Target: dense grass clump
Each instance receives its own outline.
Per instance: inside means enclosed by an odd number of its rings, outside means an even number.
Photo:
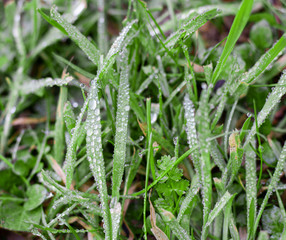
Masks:
[[[9,234],[21,234],[26,239],[94,239],[180,239],[224,239],[286,239],[285,185],[286,137],[286,110],[285,106],[286,80],[285,60],[286,34],[286,3],[282,0],[270,4],[267,0],[215,1],[144,1],[139,0],[93,1],[56,1],[52,4],[36,0],[0,2],[0,112],[0,236],[5,238]]]

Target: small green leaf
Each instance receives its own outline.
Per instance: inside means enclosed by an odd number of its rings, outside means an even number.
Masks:
[[[41,214],[42,212],[41,207],[35,209],[31,211],[26,210],[21,206],[13,202],[9,202],[7,203],[2,203],[0,206],[0,217],[1,215],[0,227],[14,231],[29,231],[31,227],[31,222],[35,223],[39,223],[41,218]]]
[[[37,184],[35,184],[30,187],[29,187],[27,191],[28,200],[29,201],[25,202],[24,207],[25,210],[30,211],[36,208],[42,204],[46,198],[46,196],[48,192],[44,186]]]
[[[29,167],[24,161],[20,160],[16,161],[16,162],[14,166],[14,169],[13,170],[17,175],[25,177],[28,175],[29,171]]]
[[[253,25],[250,32],[250,38],[255,44],[258,48],[263,49],[267,48],[271,46],[273,42],[273,38],[271,28],[269,24],[266,20],[261,20],[261,21]]]

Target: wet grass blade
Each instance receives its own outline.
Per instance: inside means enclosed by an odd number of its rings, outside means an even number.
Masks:
[[[109,206],[108,201],[108,195],[106,181],[105,166],[103,154],[101,135],[100,110],[98,94],[97,78],[91,82],[91,87],[89,97],[89,105],[87,114],[86,125],[86,133],[87,153],[89,164],[97,185],[97,189],[99,192],[101,203],[105,233],[105,239],[107,240],[112,239],[112,230],[111,215]]]
[[[252,237],[254,238],[263,212],[268,202],[270,196],[277,186],[278,182],[280,178],[280,175],[283,170],[285,164],[286,158],[286,142],[285,142],[278,161],[272,178],[267,190],[267,192],[262,203],[256,218]]]
[[[253,1],[254,0],[243,0],[237,13],[229,33],[227,39],[225,46],[213,74],[212,79],[212,83],[215,84],[218,79],[221,72],[228,58],[234,47],[234,46],[241,34],[248,21],[252,9]]]
[[[207,140],[211,133],[210,131],[209,112],[209,106],[208,101],[209,97],[209,93],[206,88],[201,94],[200,104],[197,115],[198,129],[200,149],[200,153],[201,181],[202,185],[203,205],[203,232],[202,239],[206,239],[207,235],[207,230],[205,230],[210,211],[211,207],[212,197],[212,178],[211,173],[210,150],[210,144]]]
[[[270,94],[267,98],[265,103],[263,107],[259,113],[257,119],[257,124],[258,128],[262,125],[266,118],[270,113],[271,111],[280,100],[282,97],[286,92],[286,72],[283,72],[283,73],[275,88],[274,88]],[[256,133],[256,125],[254,124],[251,129],[247,137],[243,147],[245,147]]]
[[[128,115],[130,107],[129,104],[129,73],[128,60],[127,53],[123,55],[119,87],[117,104],[116,123],[115,143],[113,161],[112,187],[112,196],[117,198],[118,201],[122,179],[123,175],[126,156],[126,148],[128,129]]]
[[[74,167],[75,169],[76,157],[76,151],[77,143],[80,131],[80,128],[83,117],[88,105],[88,100],[86,100],[81,110],[80,114],[79,114],[74,128],[73,131],[70,142],[67,149],[66,157],[63,168],[65,173],[66,173],[66,187],[69,189],[71,185],[73,177]]]
[[[80,33],[80,31],[61,16],[58,12],[55,5],[51,9],[51,18],[57,22],[68,34],[71,39],[78,45],[92,62],[97,66],[99,65],[100,54],[99,51],[96,46],[89,41],[84,35]]]
[[[256,154],[252,149],[249,144],[245,150],[245,158],[246,180],[246,190],[247,212],[247,227],[248,239],[251,239],[251,237],[253,230],[255,220],[256,216],[257,196],[257,190],[256,183],[257,185],[256,168]],[[254,141],[251,141],[253,146],[254,146]]]
[[[195,111],[194,106],[192,102],[186,94],[184,101],[185,116],[186,122],[186,131],[189,145],[190,149],[191,149],[198,146],[197,132],[196,130]],[[191,155],[193,163],[194,163],[195,169],[198,175],[199,181],[201,181],[201,171],[200,154],[198,149],[196,149]]]

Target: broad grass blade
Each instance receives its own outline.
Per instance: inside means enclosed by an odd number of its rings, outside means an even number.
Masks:
[[[226,62],[228,57],[232,51],[234,47],[234,46],[241,34],[244,28],[247,23],[252,9],[253,1],[254,0],[243,0],[243,1],[236,15],[233,23],[229,33],[227,39],[224,49],[221,55],[219,60],[212,77],[212,83],[215,84]]]

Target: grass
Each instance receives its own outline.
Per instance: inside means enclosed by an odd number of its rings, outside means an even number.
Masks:
[[[221,0],[148,2],[127,0],[87,2],[83,1],[56,1],[54,5],[33,0],[1,3],[0,12],[0,94],[0,175],[0,235],[6,236],[8,231],[23,235],[27,239],[107,239],[193,239],[248,239],[284,239],[286,235],[285,208],[285,168],[286,154],[285,133],[286,121],[285,112],[286,74],[285,70],[286,18],[282,13],[286,7],[285,1],[281,0],[280,5],[269,5],[267,1],[236,1],[229,3]],[[227,28],[230,16],[234,17],[231,27]]]

